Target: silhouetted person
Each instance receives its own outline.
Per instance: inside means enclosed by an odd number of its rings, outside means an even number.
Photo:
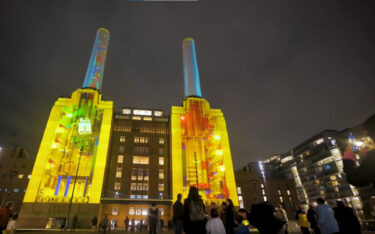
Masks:
[[[159,219],[159,213],[158,209],[157,209],[155,204],[153,203],[151,208],[149,210],[148,219],[149,229],[149,233],[152,234],[156,234],[157,232],[157,226]]]
[[[173,208],[173,223],[175,227],[175,234],[182,234],[183,228],[184,209],[184,206],[181,201],[183,195],[179,194],[177,196],[177,201],[174,203]]]
[[[297,223],[300,227],[302,233],[305,234],[310,234],[309,228],[310,224],[307,218],[307,217],[306,213],[301,205],[298,205],[298,210],[296,212],[296,217]]]
[[[284,221],[285,222],[284,229],[284,234],[288,234],[288,219],[286,211],[284,210],[281,204],[279,204],[275,209],[275,216],[280,219]]]
[[[236,227],[235,228],[235,232],[233,233],[238,234],[250,234],[250,232],[248,228],[243,224],[243,220],[244,220],[243,216],[237,214],[235,218],[235,223]]]
[[[320,234],[320,229],[318,225],[317,220],[316,213],[314,207],[310,203],[309,208],[307,212],[307,218],[310,224],[310,228],[314,231],[314,234]]]
[[[99,229],[103,230],[103,233],[107,233],[106,232],[108,225],[108,218],[106,214],[105,216],[102,220],[99,225]]]
[[[235,211],[233,203],[231,199],[227,199],[226,202],[226,206],[224,210],[224,220],[223,220],[226,231],[227,234],[233,234],[234,232],[235,223],[234,222],[236,215],[236,211]]]
[[[195,187],[190,187],[189,192],[187,199],[185,199],[184,204],[184,220],[183,227],[184,231],[188,234],[204,234],[206,233],[205,226],[206,215],[205,211],[205,207],[203,201],[199,195],[198,193],[198,189]]]
[[[94,216],[91,222],[93,232],[94,231],[96,231],[96,227],[97,227],[98,220],[96,216]]]
[[[7,234],[14,234],[16,230],[16,221],[18,217],[18,214],[14,214],[11,219],[8,223],[7,228],[6,227]]]
[[[72,221],[71,232],[75,231],[76,225],[77,227],[78,218],[76,214],[75,214]]]
[[[337,201],[337,207],[334,208],[334,215],[337,221],[339,227],[340,233],[347,234],[360,234],[361,232],[360,227],[361,229],[360,224],[352,208],[348,207],[346,207],[342,201]]]
[[[128,231],[129,225],[129,219],[127,215],[126,218],[124,220],[125,230]]]

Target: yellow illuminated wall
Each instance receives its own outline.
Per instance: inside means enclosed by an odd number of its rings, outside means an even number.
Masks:
[[[59,203],[69,203],[74,190],[73,203],[99,203],[100,201],[102,187],[109,143],[113,111],[113,101],[101,101],[101,95],[98,90],[87,88],[77,90],[73,93],[71,98],[59,98],[56,102],[51,111],[34,166],[23,202]]]
[[[171,115],[172,165],[173,199],[177,199],[177,194],[182,193],[183,197],[187,197],[188,191],[190,186],[198,186],[202,198],[207,202],[221,202],[228,198],[232,199],[235,206],[238,206],[238,202],[232,162],[228,137],[225,120],[222,112],[218,109],[211,109],[208,101],[203,98],[197,97],[186,97],[182,107],[176,106],[172,107]]]

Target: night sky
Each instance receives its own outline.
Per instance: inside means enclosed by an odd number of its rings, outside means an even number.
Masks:
[[[234,166],[237,168],[251,161],[263,159],[272,154],[285,152],[323,129],[341,129],[359,124],[375,112],[375,13],[375,7],[368,1],[321,1],[205,0],[198,2],[177,2],[173,3],[81,0],[70,1],[58,0],[34,1],[1,0],[0,5],[0,42],[1,46],[0,71],[1,86],[0,99],[0,143],[16,143],[26,148],[32,155],[36,155],[50,111],[59,96],[69,97],[71,93],[82,85],[96,33],[98,27],[106,27],[111,33],[103,85],[103,96],[105,100],[113,100],[117,109],[125,106],[163,109],[169,114],[171,105],[181,105],[183,99],[182,40],[186,37],[193,37],[196,41],[197,57],[203,95],[213,107],[222,109],[226,119]]]

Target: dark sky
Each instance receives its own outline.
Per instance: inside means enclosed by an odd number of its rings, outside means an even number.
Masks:
[[[1,45],[0,74],[1,83],[0,102],[0,142],[13,142],[25,147],[31,154],[36,155],[52,105],[59,96],[70,96],[73,91],[82,85],[96,31],[100,27],[107,27],[111,33],[103,86],[103,95],[106,100],[114,100],[116,107],[127,106],[164,109],[169,114],[171,105],[180,105],[183,99],[183,83],[181,42],[186,37],[193,37],[196,41],[197,56],[203,96],[216,108],[221,108],[226,118],[234,164],[236,168],[250,161],[262,159],[274,153],[283,153],[323,129],[341,129],[358,124],[375,112],[375,13],[375,7],[368,1],[321,1],[207,0],[171,3],[79,0],[70,1],[58,0],[34,1],[1,0],[0,5],[0,41]]]

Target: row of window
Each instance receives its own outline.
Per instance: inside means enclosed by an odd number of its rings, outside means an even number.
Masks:
[[[12,192],[7,190],[9,189],[5,188],[3,189],[3,191],[0,187],[0,193],[1,191],[8,192]],[[13,191],[14,192],[19,192],[19,189],[18,188],[14,188]],[[24,192],[26,192],[26,189],[24,189]]]
[[[149,163],[149,157],[147,156],[133,156],[133,164],[137,164],[148,165]],[[124,156],[122,155],[118,155],[117,160],[118,163],[122,164],[124,159]],[[159,157],[159,165],[164,165],[164,157]]]
[[[149,189],[149,184],[147,183],[131,183],[130,190],[133,191],[148,191]],[[159,183],[158,186],[158,191],[164,191],[164,183]],[[117,182],[116,182],[114,187],[117,191],[121,189],[121,183]]]
[[[134,143],[136,143],[147,144],[149,141],[149,137],[134,137]],[[123,143],[125,142],[125,136],[120,136],[120,142]],[[163,144],[165,143],[164,138],[159,138],[159,144]]]
[[[148,146],[134,146],[133,151],[136,154],[149,154],[150,152],[150,147]],[[125,149],[125,146],[124,145],[120,145],[119,148],[119,153],[124,153]],[[158,151],[160,155],[161,154],[164,154],[164,147],[159,147]]]

